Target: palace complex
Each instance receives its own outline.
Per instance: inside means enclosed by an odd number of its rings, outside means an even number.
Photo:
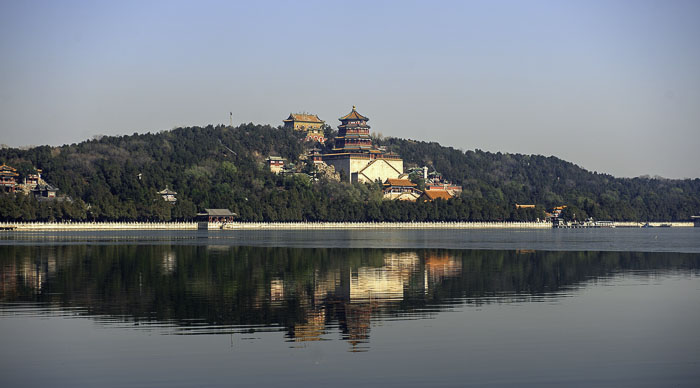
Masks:
[[[68,196],[57,196],[58,188],[45,181],[41,176],[42,170],[38,169],[23,174],[23,184],[19,179],[20,175],[16,169],[3,163],[0,167],[0,192],[21,193],[27,195],[33,195],[38,201],[51,200],[71,200]]]
[[[314,172],[309,175],[313,180],[321,176],[338,180],[342,171],[347,182],[380,182],[383,186],[383,197],[388,200],[427,201],[452,198],[460,193],[463,188],[443,179],[439,173],[435,172],[428,174],[428,167],[415,167],[404,173],[403,161],[399,156],[373,144],[370,134],[369,118],[359,113],[353,105],[352,111],[339,119],[338,134],[334,140],[333,148],[324,154],[317,146],[309,150],[299,158],[312,163],[315,167]],[[323,136],[324,122],[315,115],[305,114],[291,114],[284,122],[285,128],[308,132],[306,140],[325,142]],[[269,170],[276,174],[303,174],[298,166],[288,165],[282,157],[270,155],[266,160]],[[408,178],[410,174],[421,174],[426,193]]]
[[[338,127],[339,132],[335,140],[334,147],[331,152],[323,155],[323,161],[327,164],[333,166],[337,172],[343,171],[347,176],[349,182],[373,182],[378,180],[382,182],[390,178],[398,179],[403,173],[403,160],[397,155],[385,152],[373,146],[369,131],[368,118],[358,113],[353,105],[352,111],[339,119],[342,123]]]

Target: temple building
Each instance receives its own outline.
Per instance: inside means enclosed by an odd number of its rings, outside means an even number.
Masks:
[[[326,141],[323,129],[325,122],[316,115],[301,113],[290,113],[289,117],[283,121],[285,128],[293,129],[299,131],[305,131],[307,135],[305,140],[310,141],[317,141],[322,143]]]
[[[169,203],[174,204],[177,200],[176,196],[177,194],[178,193],[170,189],[166,186],[167,187],[163,190],[158,192],[158,193],[163,199],[165,201]]]
[[[233,213],[228,209],[204,209],[204,212],[200,213],[197,213],[195,220],[197,221],[199,230],[206,230],[211,227],[220,228],[225,224],[229,222],[233,222],[237,215]]]
[[[423,174],[425,182],[425,190],[428,191],[432,190],[447,191],[450,196],[454,197],[460,195],[462,191],[462,187],[451,182],[443,178],[442,174],[437,172],[427,173],[427,167],[423,167]]]
[[[41,174],[42,170],[40,169],[36,169],[34,173],[29,173],[24,179],[24,185],[30,188],[33,188],[40,184],[41,178]]]
[[[318,148],[314,148],[308,151],[308,156],[309,160],[311,160],[313,164],[318,164],[323,162],[323,156],[320,149]]]
[[[279,156],[269,156],[266,160],[267,164],[269,168],[272,173],[277,174],[281,173],[284,169],[285,165],[285,159]]]
[[[31,191],[37,200],[49,200],[58,198],[56,193],[59,189],[49,184],[37,184]]]
[[[394,179],[390,178],[385,181],[383,185],[383,198],[391,200],[402,200],[415,201],[424,193],[418,189],[416,184],[407,179]]]
[[[445,200],[445,201],[450,199],[454,197],[446,190],[425,190],[418,200],[422,200],[424,202],[430,202],[438,199]]]
[[[383,182],[388,178],[397,179],[403,174],[403,160],[394,154],[387,153],[373,146],[369,131],[370,127],[367,123],[370,119],[357,112],[354,105],[352,111],[339,119],[342,123],[338,127],[339,132],[335,140],[334,147],[331,152],[323,155],[323,160],[326,164],[331,165],[339,172],[343,171],[347,176],[349,182],[373,182],[377,180]]]
[[[4,192],[15,192],[17,184],[17,180],[18,174],[16,169],[5,164],[0,166],[0,186]]]

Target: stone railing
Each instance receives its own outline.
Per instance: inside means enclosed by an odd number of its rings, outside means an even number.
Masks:
[[[229,230],[293,230],[316,229],[547,229],[553,226],[548,222],[229,222],[227,223],[209,223],[208,228],[212,230],[220,229]],[[0,222],[0,230],[65,231],[97,230],[197,230],[199,225],[195,222]],[[650,226],[658,227],[665,224],[674,227],[692,227],[694,222],[649,222]],[[639,222],[614,222],[615,227],[640,227],[646,223]]]
[[[261,229],[277,229],[281,230],[290,229],[544,229],[551,228],[551,223],[545,222],[274,222],[270,223],[264,222],[235,222],[222,225],[210,226],[211,230],[217,228],[238,230]]]
[[[655,227],[659,227],[663,225],[669,225],[672,227],[691,227],[695,226],[693,222],[649,222],[649,226]],[[647,223],[645,222],[617,222],[613,222],[616,227],[641,227]]]
[[[53,231],[68,231],[91,230],[197,230],[197,224],[193,222],[0,222],[0,230],[5,229],[42,231],[40,230]]]

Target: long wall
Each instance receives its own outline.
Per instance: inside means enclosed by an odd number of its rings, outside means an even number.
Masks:
[[[255,222],[234,222],[230,223],[209,223],[208,229],[212,230],[219,229],[235,230],[268,229],[286,230],[297,229],[517,229],[542,229],[551,228],[551,224],[543,222],[381,222],[377,223],[369,222],[281,222],[277,223]],[[194,222],[153,223],[139,222],[130,223],[114,222],[101,222],[97,223],[85,222],[48,223],[36,222],[26,223],[0,223],[0,230],[12,228],[19,231],[24,230],[43,231],[114,230],[198,230],[198,225]]]
[[[256,229],[278,229],[282,230],[287,229],[552,229],[551,223],[543,222],[376,222],[300,222],[260,223],[252,222],[238,223],[237,222],[224,224],[223,229],[241,230]]]
[[[659,227],[662,225],[669,225],[672,227],[693,227],[695,223],[691,222],[649,222],[649,226],[655,227]],[[616,220],[615,225],[617,227],[641,227],[647,223],[645,222],[617,222]]]
[[[21,222],[17,223],[9,222],[0,223],[0,230],[14,228],[17,230],[28,230],[39,231],[43,230],[50,231],[67,231],[90,230],[187,230],[197,230],[197,223],[193,222],[119,222],[54,222]]]
[[[263,222],[232,222],[230,223],[208,223],[208,229],[245,230],[265,229],[270,230],[319,229],[548,229],[552,228],[551,223],[545,222],[375,222],[277,222],[273,223]],[[101,230],[113,231],[122,230],[198,230],[198,225],[194,222],[175,222],[159,223],[137,222],[71,222],[61,223],[39,222],[28,222],[24,223],[0,222],[0,230],[58,231]],[[669,224],[673,227],[693,227],[693,222],[654,222],[649,225],[658,227],[662,224]],[[644,224],[637,222],[615,222],[616,227],[639,227]]]

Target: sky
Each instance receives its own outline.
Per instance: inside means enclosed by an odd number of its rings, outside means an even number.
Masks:
[[[556,156],[590,170],[627,178],[644,175],[672,178],[700,178],[700,0],[470,1],[72,1],[0,1],[0,143],[15,146],[76,143],[96,136],[156,132],[182,126],[228,124],[230,111],[234,122],[279,125],[292,112],[312,112],[332,126],[356,104],[358,111],[369,118],[372,131],[387,136],[437,142],[460,149]]]

